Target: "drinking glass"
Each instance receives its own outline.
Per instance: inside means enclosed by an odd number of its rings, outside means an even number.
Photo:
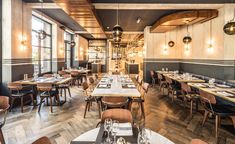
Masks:
[[[165,71],[164,67],[163,69],[162,67],[162,71]]]
[[[111,143],[110,135],[109,135],[112,128],[112,119],[105,119],[104,128],[106,132],[107,130],[108,135],[106,139],[107,144],[108,143]]]
[[[112,132],[114,136],[113,144],[116,144],[117,143],[116,139],[116,135],[119,129],[119,121],[115,120],[114,119],[112,126]]]
[[[167,73],[168,72],[168,68],[166,68]]]

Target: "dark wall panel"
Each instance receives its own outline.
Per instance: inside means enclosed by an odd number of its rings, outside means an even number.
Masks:
[[[1,91],[2,85],[2,0],[0,2],[0,95],[1,93],[2,89]]]

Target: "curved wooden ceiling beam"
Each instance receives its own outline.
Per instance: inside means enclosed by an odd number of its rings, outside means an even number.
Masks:
[[[179,26],[188,25],[190,25],[201,22],[201,23],[209,20],[214,18],[218,16],[218,10],[193,10],[189,11],[185,11],[179,12],[165,16],[160,19],[151,27],[150,32],[155,33],[164,33],[168,31],[172,30]]]
[[[90,0],[54,0],[55,3],[59,6],[72,18],[76,21],[88,32],[96,39],[106,39],[106,36],[102,26],[96,14],[95,9]]]

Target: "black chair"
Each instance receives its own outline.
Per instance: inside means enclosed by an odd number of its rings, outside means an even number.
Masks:
[[[159,90],[161,91],[163,88],[163,95],[164,93],[164,88],[167,88],[167,83],[164,76],[162,74],[158,73],[157,74],[159,85]]]
[[[12,109],[15,99],[20,99],[21,101],[21,111],[23,114],[24,98],[25,97],[29,95],[31,96],[31,98],[32,104],[34,101],[33,94],[32,90],[25,89],[28,87],[26,86],[21,85],[23,84],[17,83],[8,83],[8,88],[10,91],[10,95],[11,103],[10,110]]]
[[[220,124],[221,120],[221,117],[234,117],[235,115],[235,110],[231,110],[231,108],[226,106],[217,104],[217,101],[214,95],[204,91],[200,90],[200,99],[205,112],[204,111],[204,116],[202,124],[203,126],[204,124],[207,119],[209,113],[212,113],[210,114],[215,115],[215,137],[218,138],[218,128]],[[234,122],[234,119],[233,120]]]
[[[0,111],[1,109],[0,114],[0,121],[1,119],[0,124],[0,142],[1,144],[5,144],[4,136],[3,135],[2,128],[5,124],[8,111],[10,106],[9,103],[9,98],[6,96],[0,96]]]
[[[153,87],[155,85],[157,80],[157,76],[153,70],[150,70],[150,74],[152,85]]]

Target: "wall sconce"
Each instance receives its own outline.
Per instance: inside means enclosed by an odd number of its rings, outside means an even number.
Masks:
[[[25,50],[27,46],[27,37],[22,35],[19,36],[20,42],[20,48],[21,50]]]

